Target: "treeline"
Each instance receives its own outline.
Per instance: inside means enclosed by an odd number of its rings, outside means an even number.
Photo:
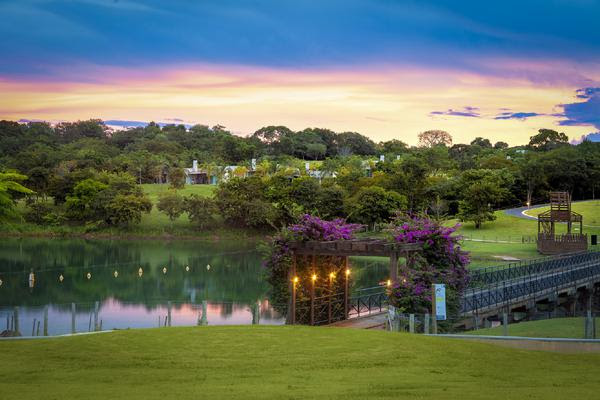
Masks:
[[[36,193],[30,196],[30,220],[39,215],[39,223],[57,217],[52,223],[60,224],[62,220],[120,225],[137,222],[152,205],[135,184],[172,182],[176,186],[182,183],[184,169],[196,158],[205,169],[234,164],[249,167],[252,157],[259,161],[250,178],[231,180],[219,186],[216,200],[191,197],[185,200],[163,196],[161,210],[167,212],[171,201],[179,215],[185,211],[198,226],[204,227],[216,222],[205,215],[213,212],[227,225],[263,227],[279,226],[293,220],[301,213],[310,212],[326,218],[341,216],[353,221],[372,225],[386,221],[396,209],[427,213],[438,218],[453,215],[478,225],[493,218],[493,209],[545,201],[549,190],[567,190],[577,199],[594,198],[600,181],[600,144],[585,141],[577,146],[570,145],[566,134],[542,128],[526,146],[511,147],[505,142],[492,143],[480,136],[468,144],[453,144],[451,135],[443,131],[427,131],[419,134],[419,146],[411,147],[398,140],[376,143],[355,132],[336,133],[326,129],[312,128],[297,132],[282,126],[267,126],[246,137],[234,135],[223,127],[170,125],[161,127],[153,122],[146,127],[113,131],[97,120],[58,124],[0,122],[0,170],[25,175],[19,182]],[[51,199],[61,208],[55,217],[43,216],[42,205],[33,205],[32,198]],[[303,160],[320,160],[310,165],[320,172],[309,177]],[[86,203],[92,197],[97,204]]]

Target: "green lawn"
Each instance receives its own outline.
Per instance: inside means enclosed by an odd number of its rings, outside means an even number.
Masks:
[[[584,318],[556,318],[544,320],[513,323],[508,325],[508,332],[510,336],[537,337],[548,338],[552,337],[563,338],[584,338]],[[482,329],[468,333],[476,335],[491,335],[496,336],[504,334],[502,325],[494,328]],[[596,318],[596,323],[597,337],[600,337],[600,318]]]
[[[431,399],[586,399],[597,398],[600,388],[597,371],[600,366],[600,354],[567,354],[509,349],[490,344],[380,331],[329,328],[256,326],[252,327],[205,327],[134,330],[66,338],[0,342],[0,396],[3,400],[50,399],[258,399],[270,398],[303,399],[321,398],[334,399],[400,398]]]
[[[591,201],[578,202],[572,203],[572,211],[579,213],[583,215],[583,219],[584,225],[593,226],[600,228],[600,200],[595,200]],[[527,213],[525,214],[536,217],[539,214],[549,209],[549,207],[541,207],[539,208],[534,208],[525,212]]]
[[[137,231],[150,233],[169,233],[174,232],[179,233],[194,234],[193,229],[186,214],[182,215],[173,222],[170,221],[167,215],[158,210],[157,205],[159,194],[170,190],[169,184],[141,184],[143,190],[149,197],[153,203],[153,208],[149,214],[143,214],[141,223],[134,229]],[[212,197],[216,188],[216,185],[185,185],[184,188],[177,190],[180,195],[185,196],[192,194],[197,194],[203,196]]]

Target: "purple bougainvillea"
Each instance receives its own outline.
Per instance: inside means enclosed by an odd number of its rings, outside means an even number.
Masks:
[[[271,299],[275,308],[285,315],[288,300],[290,295],[289,290],[288,272],[291,264],[290,242],[295,241],[322,240],[320,241],[347,240],[352,239],[356,231],[362,228],[362,225],[346,223],[342,218],[328,221],[307,214],[302,217],[299,222],[284,229],[272,239],[265,252],[266,254],[264,265],[267,273],[267,279],[271,286]],[[339,273],[333,269],[343,267],[342,261],[329,257],[320,257],[317,268],[321,269],[319,274],[320,279],[327,276],[331,272]],[[296,267],[300,280],[298,284],[298,294],[302,297],[302,289],[305,285],[304,280],[311,279],[308,271],[309,265],[304,263],[304,259],[299,259]]]
[[[467,266],[469,262],[468,253],[462,250],[460,244],[461,236],[454,234],[459,226],[447,227],[426,217],[398,215],[395,221],[392,235],[394,240],[401,243],[418,243],[423,245],[423,251],[413,256],[407,266],[401,267],[399,281],[393,284],[388,290],[391,303],[403,311],[416,313],[429,312],[431,305],[431,284],[436,283],[444,283],[447,287],[447,297],[450,309],[458,306],[458,298],[469,282]]]

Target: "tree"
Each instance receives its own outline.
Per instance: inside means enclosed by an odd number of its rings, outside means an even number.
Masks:
[[[110,225],[125,226],[132,224],[136,224],[141,223],[142,213],[149,213],[152,208],[152,202],[145,196],[141,196],[133,194],[118,194],[108,203],[107,208],[108,222]]]
[[[492,148],[492,145],[488,138],[477,137],[469,144],[479,146],[483,148]]]
[[[10,172],[5,172],[0,174],[0,221],[4,221],[8,218],[15,215],[14,208],[14,196],[17,194],[31,194],[34,192],[19,183],[26,180],[27,176],[21,174]]]
[[[259,176],[253,176],[246,178],[239,178],[235,177],[225,182],[221,182],[215,194],[216,204],[226,224],[237,227],[264,228],[268,226],[275,227],[278,219],[278,214],[274,206],[267,200],[265,195],[267,187],[265,182]]]
[[[353,197],[348,200],[347,207],[349,220],[366,225],[373,229],[375,224],[389,221],[396,211],[406,208],[407,201],[405,197],[395,192],[389,191],[377,186],[362,187]]]
[[[494,144],[494,149],[500,150],[507,149],[509,147],[508,143],[501,141],[499,141]]]
[[[452,146],[452,136],[448,132],[441,130],[430,130],[422,132],[418,134],[419,142],[419,146],[424,147],[432,147],[440,145],[448,146]]]
[[[178,194],[175,190],[169,190],[160,194],[157,205],[158,210],[166,214],[169,218],[171,222],[178,218],[184,211],[184,200],[182,196]]]
[[[530,137],[529,146],[534,149],[542,151],[547,151],[558,147],[564,145],[568,144],[568,137],[566,134],[557,132],[557,131],[549,129],[539,129],[538,134]]]
[[[314,201],[316,209],[321,218],[328,219],[338,218],[344,216],[344,206],[343,206],[345,195],[344,189],[335,184],[333,185],[323,187],[318,193],[316,198]]]
[[[493,207],[504,199],[509,193],[507,188],[509,184],[507,176],[501,172],[481,169],[483,170],[470,170],[465,172],[461,178],[461,192],[459,204],[458,218],[462,221],[473,221],[477,230],[486,221],[492,221],[496,218],[493,211]]]
[[[67,196],[65,205],[67,218],[75,221],[84,222],[96,222],[104,220],[104,207],[106,204],[103,200],[102,192],[109,186],[94,179],[88,178],[77,183],[74,188],[72,194]]]
[[[203,229],[213,224],[215,220],[214,216],[218,211],[215,201],[213,199],[195,194],[192,194],[184,198],[184,209],[188,214],[189,220],[199,228]]]
[[[180,189],[184,187],[185,183],[185,173],[183,169],[181,168],[176,167],[172,167],[169,171],[169,177],[170,187],[174,189]]]

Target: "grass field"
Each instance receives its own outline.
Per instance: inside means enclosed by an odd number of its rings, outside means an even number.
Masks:
[[[600,228],[600,200],[594,200],[592,201],[578,202],[572,203],[572,211],[579,213],[583,215],[584,226]],[[550,207],[541,207],[529,210],[525,212],[528,215],[536,217],[540,213],[548,210]]]
[[[482,343],[377,331],[328,328],[259,326],[255,327],[205,327],[134,330],[75,337],[25,341],[0,341],[0,396],[3,400],[50,399],[263,399],[267,398],[306,399],[318,398],[337,399],[462,399],[597,399],[600,388],[597,371],[600,366],[600,354],[564,354],[510,349]]]
[[[547,338],[553,337],[560,338],[575,338],[579,339],[584,338],[584,318],[557,318],[537,321],[531,321],[509,324],[508,327],[508,332],[510,336],[536,337]],[[489,335],[498,336],[504,334],[502,325],[494,328],[482,329],[468,333],[476,335]],[[596,318],[596,330],[597,337],[600,337],[600,318]]]
[[[143,184],[142,187],[144,191],[150,198],[154,206],[150,213],[143,215],[141,223],[136,227],[136,231],[152,233],[173,232],[193,234],[193,229],[186,214],[182,215],[173,222],[170,221],[167,215],[159,211],[156,205],[160,194],[166,192],[170,189],[168,184]],[[192,194],[197,194],[203,196],[212,197],[217,186],[211,185],[185,185],[184,188],[177,190],[178,195],[186,196]]]

